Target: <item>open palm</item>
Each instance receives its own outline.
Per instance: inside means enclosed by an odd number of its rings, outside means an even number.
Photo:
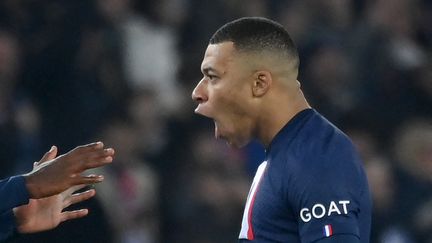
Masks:
[[[32,233],[52,229],[59,225],[61,222],[86,216],[88,213],[88,209],[83,209],[71,211],[62,211],[66,208],[73,204],[89,199],[95,195],[95,190],[93,189],[78,193],[75,192],[85,187],[85,185],[78,185],[70,188],[63,192],[53,196],[37,199],[30,199],[29,204],[14,208],[14,212],[16,219],[18,232],[23,233]],[[39,162],[35,163],[35,167],[55,158],[57,154],[57,148],[53,146],[53,149],[46,153]]]
[[[75,186],[62,193],[50,197],[39,199],[30,199],[28,204],[14,209],[15,216],[17,219],[19,233],[32,233],[52,229],[59,225],[61,222],[82,217],[88,215],[88,210],[84,209],[71,211],[62,211],[66,208],[71,205],[88,199],[94,196],[95,192],[93,189],[80,193],[72,194],[76,191],[81,189],[86,186]]]

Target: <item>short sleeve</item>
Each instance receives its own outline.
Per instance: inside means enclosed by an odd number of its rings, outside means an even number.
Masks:
[[[353,235],[360,238],[361,230],[360,224],[361,220],[359,216],[362,210],[363,203],[361,198],[365,190],[361,187],[367,182],[359,176],[359,171],[349,161],[344,165],[337,163],[328,163],[323,160],[322,163],[306,169],[297,174],[295,185],[291,187],[290,199],[290,204],[294,206],[294,211],[297,217],[299,233],[302,242],[311,242],[334,235],[343,234]]]

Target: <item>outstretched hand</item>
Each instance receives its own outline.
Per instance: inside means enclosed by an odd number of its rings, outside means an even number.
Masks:
[[[37,199],[47,197],[61,193],[70,188],[77,185],[88,185],[100,182],[103,180],[103,176],[99,175],[82,175],[86,170],[103,166],[112,162],[114,154],[114,150],[111,148],[104,149],[104,146],[102,142],[98,142],[77,147],[69,152],[56,158],[57,152],[57,147],[53,146],[50,151],[47,152],[39,162],[35,163],[34,169],[29,173],[24,176],[26,180],[26,185],[30,195],[30,198]]]
[[[61,223],[68,220],[80,218],[85,216],[89,213],[87,209],[83,209],[71,211],[63,211],[64,209],[73,204],[89,199],[95,195],[95,190],[93,189],[78,193],[72,194],[76,191],[85,187],[85,185],[78,185],[80,186],[75,186],[59,194],[50,197],[38,199],[30,199],[29,204],[14,208],[14,213],[17,225],[17,229],[19,233],[33,233],[52,229],[56,227]]]
[[[14,208],[14,213],[16,220],[18,233],[31,233],[53,229],[63,222],[69,220],[83,217],[88,214],[88,210],[84,209],[69,211],[62,211],[66,208],[73,204],[89,199],[95,195],[95,190],[91,189],[80,193],[74,193],[87,185],[84,184],[69,187],[62,192],[48,197],[37,199],[30,199],[29,204]],[[57,152],[57,148],[54,146],[44,155],[40,161],[34,163],[34,167],[32,172],[28,174],[26,179],[31,181],[34,180],[38,183],[37,179],[44,179],[53,183],[60,177],[52,178],[46,177],[56,172],[62,175],[67,174],[67,172],[72,173],[72,169],[62,171],[61,167],[63,163],[67,166],[74,168],[70,163],[78,161],[81,156],[87,155],[87,161],[93,161],[94,164],[86,165],[91,168],[93,165],[106,164],[113,158],[105,158],[112,156],[114,151],[105,150],[101,153],[103,146],[102,142],[78,147],[62,157],[56,158]],[[63,183],[50,189],[42,194],[45,194],[54,192],[67,185],[67,183]],[[99,159],[90,160],[91,156],[102,155]],[[92,180],[87,177],[83,177],[83,181],[87,182]],[[48,186],[46,181],[39,186]],[[100,178],[96,175],[95,179]]]

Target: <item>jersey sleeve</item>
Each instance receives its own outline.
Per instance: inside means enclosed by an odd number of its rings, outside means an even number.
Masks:
[[[25,178],[22,176],[14,176],[6,179],[0,180],[0,213],[7,211],[21,205],[27,204],[29,201],[29,194],[25,184]]]
[[[15,218],[13,212],[13,208],[22,205],[27,204],[29,200],[29,195],[27,189],[25,185],[25,178],[22,176],[15,176],[0,181],[0,238],[0,242],[2,242],[14,235],[16,228]]]
[[[291,178],[288,190],[288,197],[289,203],[292,207],[298,222],[298,228],[301,242],[314,242],[321,239],[329,238],[336,235],[351,235],[360,239],[360,228],[361,220],[359,216],[365,206],[362,198],[368,191],[366,178],[362,176],[362,170],[359,166],[359,162],[357,158],[348,153],[343,152],[335,155],[323,154],[314,154],[308,155],[303,165],[295,174],[295,178]]]
[[[12,237],[16,232],[16,228],[14,215],[12,209],[10,209],[0,214],[0,242],[3,242]]]

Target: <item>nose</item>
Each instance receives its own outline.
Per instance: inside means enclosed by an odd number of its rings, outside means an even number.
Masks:
[[[192,94],[192,98],[195,102],[199,103],[199,104],[204,102],[207,101],[208,98],[205,91],[205,83],[204,85],[205,80],[201,80],[196,86],[193,91]]]

